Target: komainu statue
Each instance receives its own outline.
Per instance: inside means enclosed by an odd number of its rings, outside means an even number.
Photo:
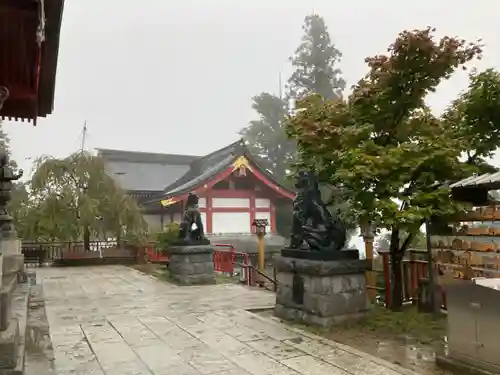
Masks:
[[[180,225],[179,237],[175,244],[178,245],[201,245],[210,244],[210,241],[205,237],[203,224],[198,206],[199,198],[197,194],[193,192],[189,192],[187,199],[183,219]],[[192,228],[194,224],[195,228]]]
[[[289,249],[296,249],[316,251],[339,251],[343,249],[346,243],[346,229],[344,223],[337,217],[333,217],[322,200],[317,180],[312,172],[299,172],[295,186],[297,189],[297,194],[293,204],[293,217],[291,237]]]

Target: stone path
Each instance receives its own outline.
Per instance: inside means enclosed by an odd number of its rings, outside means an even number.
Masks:
[[[55,357],[57,373],[61,375],[295,375],[376,375],[416,374],[410,371],[342,345],[291,328],[274,320],[252,314],[244,309],[268,308],[274,306],[274,293],[231,284],[197,287],[179,287],[164,283],[125,266],[82,268],[44,268],[37,271],[38,284],[42,282]]]

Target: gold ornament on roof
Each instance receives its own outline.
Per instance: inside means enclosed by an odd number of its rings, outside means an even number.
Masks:
[[[166,207],[171,205],[177,202],[176,201],[174,198],[167,198],[169,199],[162,200],[161,203],[164,207]]]
[[[233,170],[237,170],[241,168],[246,168],[250,170],[252,170],[250,166],[250,164],[248,160],[245,156],[240,156],[232,163]]]

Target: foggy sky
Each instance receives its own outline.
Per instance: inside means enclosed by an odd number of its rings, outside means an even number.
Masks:
[[[300,42],[303,18],[314,11],[325,18],[333,41],[343,54],[341,66],[349,87],[366,72],[364,57],[384,52],[402,29],[435,26],[440,35],[456,35],[472,41],[481,37],[486,45],[485,59],[475,65],[480,69],[492,67],[500,69],[500,24],[500,2],[488,0],[461,2],[446,0],[395,1],[267,0],[238,1],[222,0],[145,0],[141,1],[95,0],[66,0],[62,27],[54,113],[34,127],[26,123],[7,123],[3,126],[11,138],[13,156],[22,167],[29,170],[31,163],[28,159],[44,154],[63,156],[80,148],[80,135],[84,121],[88,122],[87,148],[105,148],[172,153],[204,154],[226,145],[238,138],[237,132],[255,117],[251,107],[251,97],[263,91],[278,93],[278,72],[282,70],[285,81],[291,73],[288,59]],[[467,85],[466,74],[460,73],[440,87],[429,101],[437,113]]]

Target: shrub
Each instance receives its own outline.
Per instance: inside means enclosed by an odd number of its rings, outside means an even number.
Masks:
[[[178,238],[180,229],[180,225],[177,223],[170,223],[168,224],[167,224],[162,232],[157,233],[156,238],[159,247],[164,250],[168,249],[168,248],[172,243],[174,241]]]

